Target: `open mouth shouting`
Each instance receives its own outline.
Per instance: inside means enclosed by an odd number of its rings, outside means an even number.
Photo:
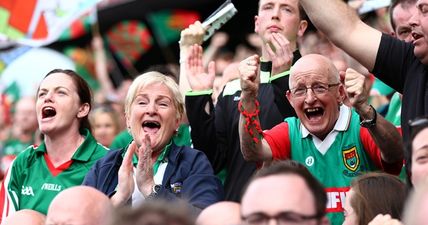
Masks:
[[[161,124],[157,121],[153,120],[145,120],[142,125],[144,132],[148,133],[149,134],[156,134],[159,130],[161,128]]]
[[[413,30],[411,34],[413,38],[413,43],[414,45],[416,41],[422,37],[424,36],[414,31]]]
[[[42,108],[42,120],[51,118],[55,116],[56,114],[56,109],[50,106],[47,106]]]
[[[315,107],[313,108],[308,108],[304,110],[304,112],[308,120],[308,121],[312,122],[316,122],[321,120],[321,119],[324,114],[324,109],[320,107]]]

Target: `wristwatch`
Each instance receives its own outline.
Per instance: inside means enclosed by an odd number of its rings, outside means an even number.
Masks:
[[[161,185],[157,184],[156,184],[152,187],[152,191],[147,197],[148,199],[152,199],[156,197],[158,194],[161,188]]]
[[[155,184],[152,188],[152,193],[158,194],[161,188],[161,185],[157,184]]]
[[[373,115],[372,119],[366,119],[362,120],[361,116],[360,119],[360,125],[363,127],[367,128],[374,127],[376,124],[377,117],[377,113],[373,106],[371,104],[370,106],[371,108],[374,115]]]

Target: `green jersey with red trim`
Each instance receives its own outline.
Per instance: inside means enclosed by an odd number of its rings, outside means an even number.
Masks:
[[[333,143],[328,147],[327,151],[323,154],[316,147],[313,141],[314,136],[310,135],[303,137],[301,130],[302,129],[300,120],[296,118],[288,118],[284,121],[288,122],[291,148],[291,159],[295,160],[303,164],[324,186],[327,193],[328,202],[327,205],[327,215],[333,225],[338,225],[342,224],[344,219],[343,214],[343,210],[346,194],[349,190],[351,180],[365,171],[370,171],[379,170],[375,165],[370,157],[366,152],[363,146],[360,135],[359,115],[352,111],[348,120],[348,124],[344,131],[339,131],[334,139]]]
[[[108,149],[97,143],[93,136],[90,134],[89,130],[84,130],[85,141],[81,144],[72,157],[71,160],[55,168],[49,159],[44,141],[39,147],[30,146],[17,157],[12,163],[10,168],[3,182],[0,194],[1,202],[0,208],[1,212],[0,222],[9,215],[14,212],[23,209],[32,209],[40,212],[46,214],[50,203],[57,194],[67,188],[81,184],[85,176],[95,162],[106,154]]]

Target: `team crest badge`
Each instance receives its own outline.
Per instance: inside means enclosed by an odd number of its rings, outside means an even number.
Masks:
[[[342,150],[343,161],[346,168],[353,172],[354,172],[358,169],[360,162],[359,155],[358,155],[356,147],[354,146],[353,148],[347,149]]]

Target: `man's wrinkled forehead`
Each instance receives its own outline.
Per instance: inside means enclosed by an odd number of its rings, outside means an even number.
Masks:
[[[327,75],[326,72],[327,72],[326,68],[327,64],[323,63],[321,59],[314,55],[313,57],[309,56],[307,57],[305,56],[300,59],[291,67],[290,72],[290,76],[292,77],[303,76],[301,75],[307,76],[310,74],[322,74]]]

